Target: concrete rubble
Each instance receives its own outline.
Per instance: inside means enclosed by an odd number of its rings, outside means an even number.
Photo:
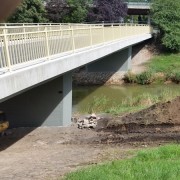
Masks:
[[[96,116],[97,115],[93,113],[93,114],[90,115],[85,117],[86,118],[80,119],[77,120],[77,125],[79,129],[88,128],[94,128],[92,129],[96,128],[98,120],[102,119],[101,118]]]

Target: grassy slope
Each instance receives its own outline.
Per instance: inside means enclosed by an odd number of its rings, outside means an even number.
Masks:
[[[180,73],[180,54],[162,54],[164,55],[160,55],[153,58],[148,64],[148,66],[152,71],[157,72],[161,72],[165,73],[175,71],[179,71]]]
[[[68,174],[65,179],[68,180],[122,180],[139,180],[143,179],[150,180],[154,179],[163,180],[167,179],[171,180],[175,180],[180,179],[180,145],[168,145],[166,146],[160,147],[152,150],[152,149],[141,151],[137,154],[134,158],[125,160],[120,160],[100,165],[93,166],[89,168],[72,173]]]

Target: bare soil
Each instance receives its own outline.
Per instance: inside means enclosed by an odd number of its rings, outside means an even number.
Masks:
[[[132,152],[143,148],[152,147],[171,142],[179,142],[180,138],[180,97],[165,103],[154,105],[147,109],[133,114],[128,114],[121,117],[100,119],[96,130],[88,129],[78,129],[75,123],[72,127],[47,127],[32,129],[34,128],[20,128],[11,130],[11,134],[6,136],[0,137],[0,179],[5,180],[13,179],[16,180],[30,180],[35,179],[39,180],[50,179],[60,179],[66,173],[81,167],[84,167],[91,164],[95,164],[109,160],[128,158],[132,156]]]

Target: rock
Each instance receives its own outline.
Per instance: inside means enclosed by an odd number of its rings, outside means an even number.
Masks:
[[[82,124],[83,126],[82,122],[78,123],[77,124],[79,129],[82,129]]]
[[[101,118],[96,116],[96,115],[97,114],[93,113],[89,116],[83,116],[77,120],[77,125],[79,129],[86,128],[90,128],[88,129],[92,128],[96,128],[97,124],[97,120],[98,122]],[[75,119],[74,121],[76,121]]]
[[[92,113],[90,117],[91,118],[96,119],[97,117],[95,113]]]
[[[90,128],[90,124],[84,124],[83,123],[82,128]]]
[[[88,125],[89,124],[89,120],[88,119],[84,119],[83,124],[84,125]]]
[[[89,128],[96,128],[96,124],[94,123],[92,124],[91,125],[90,123]]]

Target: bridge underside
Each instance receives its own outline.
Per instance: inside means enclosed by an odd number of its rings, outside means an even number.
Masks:
[[[128,15],[149,15],[150,14],[150,10],[148,9],[128,9]]]
[[[131,62],[132,46],[129,47],[120,51],[118,51],[99,60],[95,62],[88,65],[87,66],[87,71],[90,72],[116,72],[127,71],[131,69]]]
[[[7,120],[9,121],[11,128],[18,127],[27,127],[50,126],[66,126],[70,124],[71,117],[72,99],[72,81],[71,79],[72,75],[70,71],[64,75],[51,80],[43,84],[33,88],[4,102],[0,104],[0,109],[6,113]]]

